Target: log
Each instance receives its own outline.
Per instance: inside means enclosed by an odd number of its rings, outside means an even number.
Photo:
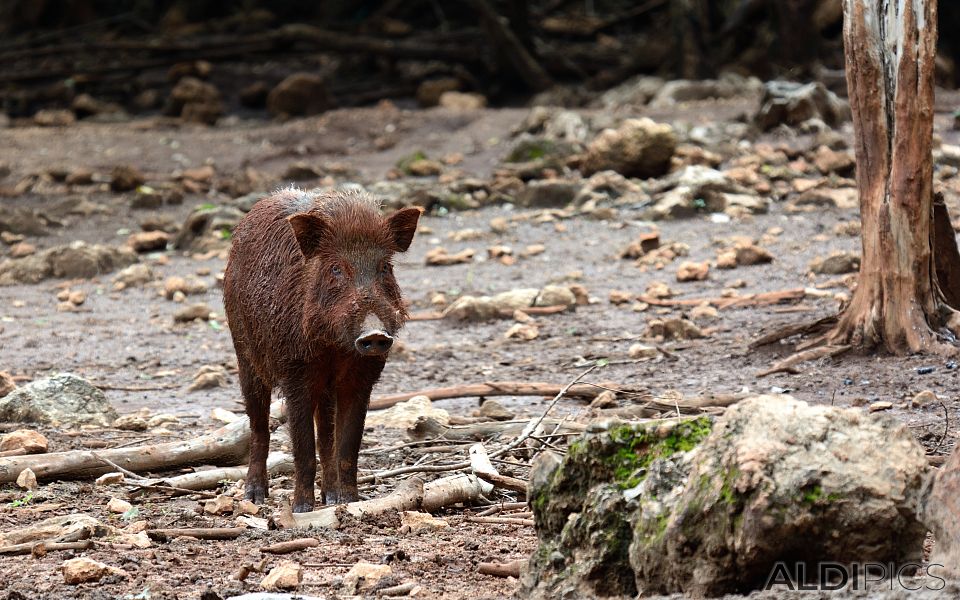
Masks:
[[[278,554],[287,554],[310,548],[319,546],[319,540],[315,538],[301,538],[297,539],[281,542],[259,548],[261,553]]]
[[[0,555],[25,555],[32,554],[40,556],[49,552],[71,550],[86,550],[93,546],[93,541],[88,539],[74,542],[30,542],[0,547]]]
[[[441,438],[448,441],[481,441],[500,436],[515,436],[520,434],[530,422],[528,420],[520,421],[509,421],[485,422],[462,426],[453,426],[445,425],[434,418],[426,417],[419,417],[411,429],[407,430],[407,436],[414,440]],[[555,431],[559,434],[574,433],[579,433],[585,430],[585,425],[565,420],[548,418],[544,420],[540,427],[547,431]]]
[[[521,479],[503,475],[498,473],[479,471],[475,471],[476,476],[496,487],[519,493],[526,494],[527,490],[527,482]]]
[[[379,396],[371,401],[368,410],[376,410],[385,409],[419,395],[426,395],[431,401],[467,397],[524,396],[555,396],[564,386],[560,384],[537,382],[509,381],[494,381],[481,383],[430,389],[413,392]],[[578,384],[570,387],[565,396],[590,400],[597,396],[602,390],[590,384]],[[641,393],[641,390],[622,389],[616,391],[624,393]]]
[[[480,481],[474,475],[458,474],[424,484],[419,478],[412,478],[405,481],[392,493],[382,498],[326,507],[319,510],[303,513],[293,513],[288,524],[281,518],[280,526],[312,529],[336,529],[340,527],[340,515],[345,513],[357,519],[362,519],[392,511],[420,510],[426,512],[432,512],[449,505],[479,500],[482,496]]]
[[[131,472],[144,472],[164,470],[193,465],[208,464],[219,464],[234,465],[244,461],[248,451],[250,434],[248,420],[242,419],[211,432],[189,440],[163,443],[145,446],[93,451],[79,450],[35,455],[0,458],[0,483],[12,483],[24,469],[30,468],[39,480],[92,478],[115,470],[97,456],[101,456]]]
[[[528,562],[524,558],[506,563],[484,562],[479,563],[478,568],[478,574],[489,575],[500,577],[510,577],[519,578],[523,565]]]
[[[224,481],[238,481],[246,478],[247,466],[238,466],[210,469],[162,479],[158,480],[157,483],[180,489],[197,491],[217,488]],[[267,457],[267,468],[269,477],[293,472],[293,459],[291,455],[279,452],[274,452]]]

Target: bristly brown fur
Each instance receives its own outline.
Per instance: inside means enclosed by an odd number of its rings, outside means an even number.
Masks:
[[[367,314],[376,315],[390,335],[396,335],[408,317],[390,264],[393,253],[407,250],[419,217],[419,209],[405,209],[385,219],[379,212],[379,204],[366,194],[334,192],[316,193],[285,189],[257,203],[236,228],[224,280],[225,305],[240,369],[241,385],[252,427],[252,448],[246,495],[259,502],[266,492],[265,456],[268,439],[263,435],[271,390],[278,387],[287,399],[296,470],[295,510],[312,510],[316,462],[313,434],[316,421],[324,497],[328,502],[356,498],[356,461],[367,403],[386,358],[361,356],[353,347]]]

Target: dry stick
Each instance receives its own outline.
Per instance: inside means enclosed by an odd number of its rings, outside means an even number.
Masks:
[[[467,522],[490,524],[505,524],[527,526],[534,526],[534,521],[531,519],[527,519],[503,517],[465,517]]]
[[[420,395],[425,395],[433,401],[456,398],[480,396],[484,397],[505,396],[549,396],[557,394],[560,389],[566,389],[565,395],[583,398],[593,398],[596,394],[595,386],[586,384],[569,387],[551,383],[514,381],[500,381],[430,389],[407,393],[403,393],[377,397],[370,402],[369,410],[378,410],[388,408],[398,403]],[[638,390],[617,390],[624,393]]]
[[[522,567],[528,561],[524,559],[520,559],[506,563],[482,562],[478,565],[478,574],[490,575],[500,577],[512,577],[519,578]]]
[[[949,431],[949,413],[947,408],[944,403],[940,400],[940,404],[944,411],[945,419],[944,428],[944,432],[938,441],[937,446],[929,453],[934,456],[941,446],[943,442],[947,436]]]
[[[144,480],[145,478],[116,464],[112,461],[102,456],[95,452],[92,452],[93,456],[100,460],[125,476],[135,480]]]
[[[849,345],[827,345],[796,353],[783,360],[776,363],[766,370],[757,373],[757,378],[780,372],[795,372],[795,366],[801,363],[814,360],[825,357],[834,357],[847,351],[852,347]]]
[[[521,508],[526,508],[529,504],[526,502],[503,502],[490,507],[479,513],[475,516],[490,516],[499,512]]]
[[[405,583],[380,589],[378,593],[385,596],[404,596],[409,594],[417,585],[415,582],[407,582]]]
[[[90,548],[93,544],[93,540],[82,540],[71,542],[52,542],[54,541],[28,542],[0,547],[0,555],[19,555],[34,554],[38,552],[48,552],[66,550],[85,550]]]
[[[147,535],[152,538],[170,539],[181,536],[185,536],[208,540],[230,540],[235,539],[248,530],[245,528],[169,528],[167,529],[158,529],[146,530]]]
[[[764,335],[750,343],[748,348],[752,350],[797,335],[805,335],[825,328],[833,325],[839,320],[835,314],[809,323],[793,324],[789,324]]]
[[[496,487],[520,493],[526,494],[527,490],[527,482],[521,479],[499,474],[482,471],[475,471],[475,474],[481,479],[488,482]]]
[[[128,484],[136,487],[127,493],[131,498],[141,495],[147,490],[155,490],[173,492],[177,495],[193,495],[211,499],[217,497],[217,494],[200,490],[196,490],[169,485],[159,482],[134,483]]]
[[[567,393],[569,389],[589,373],[596,369],[598,365],[594,364],[580,374],[570,382],[561,388],[551,402],[536,421],[531,421],[521,434],[509,444],[489,455],[490,458],[495,458],[512,451],[529,438],[540,425],[552,409]],[[358,483],[368,483],[394,476],[410,473],[432,473],[466,469],[471,467],[470,460],[444,465],[407,466],[380,472],[358,479]]]
[[[300,538],[265,546],[260,548],[260,553],[281,554],[286,554],[299,551],[310,548],[319,546],[319,541],[315,538]]]

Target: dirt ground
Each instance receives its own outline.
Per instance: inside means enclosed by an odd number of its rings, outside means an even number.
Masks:
[[[685,298],[715,297],[734,286],[741,294],[813,286],[834,277],[808,275],[809,261],[837,250],[859,251],[859,238],[834,235],[835,224],[857,218],[854,210],[831,209],[791,214],[775,202],[769,214],[716,223],[707,216],[658,223],[662,240],[688,243],[691,261],[714,260],[718,240],[736,235],[758,238],[775,227],[783,230],[765,245],[777,259],[771,264],[712,271],[706,282],[677,283],[674,266],[644,272],[616,253],[647,227],[627,208],[612,220],[571,219],[561,222],[520,221],[504,235],[491,233],[489,220],[525,212],[503,206],[426,216],[410,251],[399,259],[395,272],[414,311],[429,310],[432,295],[487,294],[557,282],[582,283],[599,302],[559,315],[538,317],[540,336],[531,342],[504,339],[512,320],[460,325],[435,320],[410,322],[402,336],[405,350],[389,361],[376,395],[500,379],[565,383],[595,359],[610,361],[589,379],[648,389],[657,396],[674,389],[687,396],[705,392],[789,393],[808,402],[864,407],[878,401],[892,401],[891,415],[907,424],[927,448],[943,455],[952,449],[960,416],[960,369],[948,358],[847,355],[802,366],[799,374],[756,375],[792,349],[785,345],[750,351],[746,344],[777,325],[812,320],[836,312],[837,300],[809,298],[794,307],[735,308],[722,311],[704,339],[663,344],[670,356],[640,362],[628,360],[627,349],[643,337],[649,318],[682,313],[672,308],[638,312],[606,301],[612,289],[642,293],[652,281],[663,281]],[[110,274],[95,279],[0,287],[0,367],[24,382],[56,372],[74,372],[101,386],[121,415],[147,408],[152,414],[173,413],[179,419],[163,431],[132,432],[107,429],[68,431],[40,428],[57,450],[182,439],[212,429],[211,408],[243,413],[229,331],[202,321],[175,325],[171,315],[182,306],[162,298],[156,285],[113,291]],[[178,170],[211,163],[221,175],[250,166],[277,179],[293,161],[338,162],[358,171],[355,178],[367,182],[383,178],[399,158],[420,149],[430,156],[463,153],[460,170],[487,178],[509,148],[509,132],[527,112],[524,108],[455,113],[440,109],[410,111],[382,107],[336,111],[320,117],[281,123],[231,120],[214,128],[177,126],[150,118],[115,124],[80,123],[62,130],[21,127],[0,130],[0,155],[12,170],[7,182],[54,167],[83,167],[105,174],[116,164],[136,164],[150,179],[168,179]],[[365,524],[317,534],[322,544],[293,556],[305,567],[301,594],[338,598],[341,578],[357,561],[388,562],[394,570],[387,583],[418,582],[422,598],[505,598],[517,592],[517,580],[478,575],[477,562],[522,559],[535,547],[533,527],[469,523],[464,509],[446,512],[452,527],[443,534],[403,535],[394,523]],[[58,568],[72,552],[6,557],[0,562],[1,598],[222,598],[259,589],[257,572],[241,583],[230,576],[242,564],[268,569],[288,557],[262,557],[260,546],[296,536],[288,532],[252,532],[235,541],[220,542],[179,539],[145,549],[97,549],[86,554],[129,573],[78,586],[66,586]],[[54,211],[64,199],[80,195],[105,209],[85,217],[71,216],[47,236],[27,238],[40,249],[77,240],[120,245],[148,214],[166,214],[179,224],[196,205],[217,199],[193,193],[180,205],[151,211],[131,210],[128,196],[94,186],[79,192],[51,185],[47,191],[1,199],[4,204]],[[26,495],[12,484],[0,488],[0,532],[19,528],[53,515],[83,512],[115,525],[125,524],[104,507],[119,490],[78,481],[43,484],[26,505],[13,506]],[[197,275],[210,290],[187,301],[208,303],[222,317],[222,303],[215,277],[224,267],[223,255],[199,257],[172,251],[143,257],[159,277]],[[155,527],[229,526],[234,518],[204,516],[196,499],[156,497],[136,502],[140,517]],[[546,251],[507,267],[491,259],[446,267],[425,267],[424,254],[438,244],[452,251],[473,247],[481,257],[496,242],[519,248],[542,243]],[[708,102],[651,116],[695,123],[732,118],[752,107],[734,102]],[[186,392],[195,372],[205,364],[228,367],[228,387]],[[406,451],[362,454],[360,468],[367,471],[413,462],[421,455]],[[365,450],[404,442],[404,431],[379,427],[366,430]],[[502,403],[520,417],[541,414],[549,398],[505,398]],[[56,293],[65,287],[86,292],[89,299],[75,312],[58,312]],[[438,401],[435,405],[465,418],[478,408],[477,398]],[[921,390],[932,390],[944,403],[910,409],[908,400]],[[486,232],[482,239],[453,242],[447,234],[469,228]],[[938,115],[938,133],[955,144],[947,110]],[[587,410],[584,404],[564,399],[557,412],[579,416]],[[393,489],[390,481],[360,490],[367,498]],[[382,151],[374,141],[387,133],[395,145]],[[270,485],[289,491],[293,481],[279,477]],[[505,467],[502,472],[525,478],[525,469]]]

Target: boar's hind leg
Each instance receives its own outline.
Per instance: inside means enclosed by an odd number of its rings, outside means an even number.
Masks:
[[[340,378],[337,385],[336,410],[337,449],[339,473],[339,493],[336,502],[345,503],[359,500],[357,481],[358,455],[360,449],[365,417],[372,389],[383,367],[382,361],[378,364],[367,358],[363,364]]]
[[[269,448],[269,417],[270,389],[257,377],[248,361],[238,354],[239,377],[247,414],[250,422],[251,434],[250,456],[245,488],[245,498],[256,503],[262,503],[266,497],[267,483],[266,461]]]
[[[294,458],[295,480],[292,511],[296,513],[313,511],[314,505],[314,487],[317,463],[314,424],[315,407],[310,387],[302,370],[282,383],[282,390],[285,397],[288,414],[288,422]]]
[[[315,411],[315,421],[317,433],[317,448],[320,466],[321,490],[322,497],[324,502],[330,504],[337,503],[333,493],[337,489],[339,478],[335,450],[335,403],[325,385],[320,386],[314,385]]]

